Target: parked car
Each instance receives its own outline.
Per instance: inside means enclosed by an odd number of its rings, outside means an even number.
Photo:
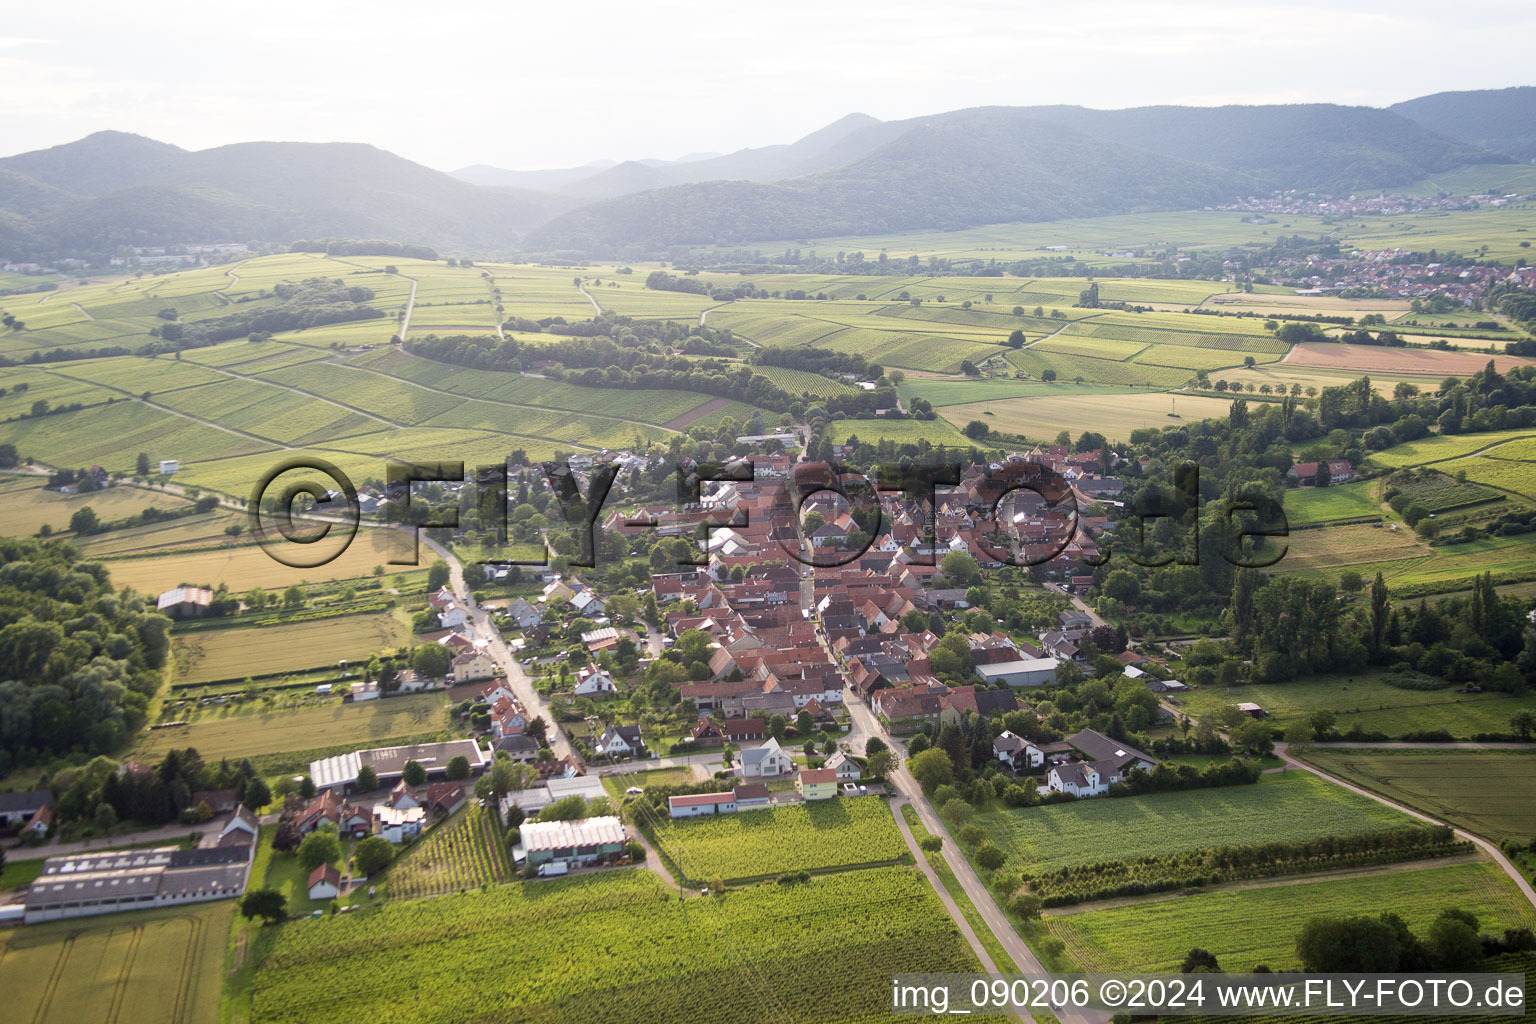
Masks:
[[[632,786],[626,789],[626,795],[638,795],[643,793],[642,787]]]

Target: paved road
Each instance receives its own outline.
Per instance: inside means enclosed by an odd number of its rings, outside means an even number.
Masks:
[[[1288,752],[1287,743],[1276,743],[1276,754],[1286,761],[1288,766],[1308,771],[1334,784],[1427,822],[1443,825],[1450,824],[1364,788],[1351,784],[1308,763],[1292,757]],[[1495,845],[1479,836],[1454,826],[1450,826],[1458,837],[1468,840],[1481,849],[1512,879],[1529,902],[1536,907],[1536,891],[1525,877],[1502,853]]]
[[[926,855],[918,845],[901,811],[908,802],[905,798],[899,798],[890,802],[890,808],[895,817],[897,826],[916,864],[926,878],[976,956],[984,972],[998,974],[1013,974],[1012,965],[997,964],[983,945],[963,912],[948,893],[942,881],[929,863]],[[1033,1023],[1034,1018],[1025,1012],[1019,1011],[1019,1019]]]
[[[1423,742],[1363,742],[1314,742],[1316,748],[1399,750],[1423,749],[1427,750],[1446,749],[1481,750],[1517,750],[1536,751],[1536,743],[1500,742],[1481,743],[1477,742],[1459,742],[1445,743]]]
[[[156,842],[176,843],[190,835],[199,835],[220,829],[226,819],[216,818],[200,825],[175,825],[75,842],[56,842],[34,847],[24,845],[5,849],[6,861],[37,859]],[[279,817],[275,814],[266,814],[259,819],[260,824],[275,824]]]
[[[531,716],[542,716],[548,724],[547,742],[556,755],[573,757],[578,763],[584,763],[569,743],[545,699],[535,688],[531,679],[509,649],[486,611],[479,607],[465,582],[462,563],[447,549],[422,533],[419,541],[448,564],[450,571],[450,588],[464,606],[477,633],[488,640],[488,651],[503,669],[507,683]]]

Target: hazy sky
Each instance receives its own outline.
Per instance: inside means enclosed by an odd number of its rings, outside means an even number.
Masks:
[[[193,149],[255,139],[366,141],[443,170],[481,162],[516,168],[572,165],[602,158],[665,157],[792,140],[853,110],[889,119],[982,104],[1074,103],[1095,106],[1326,101],[1380,105],[1436,91],[1528,84],[1536,2],[1495,0],[1354,2],[1193,0],[1068,4],[1021,0],[790,0],[754,5],[649,0],[564,2],[374,1],[343,5],[319,0],[234,3],[81,0],[66,5],[9,4],[0,36],[0,151],[11,153],[58,144],[104,128],[133,131]]]

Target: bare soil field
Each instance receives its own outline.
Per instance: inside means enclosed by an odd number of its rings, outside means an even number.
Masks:
[[[1536,364],[1534,360],[1511,356],[1424,349],[1318,343],[1302,343],[1294,346],[1282,362],[1288,365],[1324,367],[1366,372],[1409,373],[1436,377],[1470,374],[1482,369],[1491,358],[1500,372],[1506,372],[1514,367]]]

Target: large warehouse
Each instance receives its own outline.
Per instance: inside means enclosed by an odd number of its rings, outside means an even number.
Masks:
[[[310,763],[310,777],[317,789],[336,789],[347,793],[355,783],[362,766],[368,765],[373,768],[381,784],[390,785],[402,777],[405,764],[414,760],[424,768],[430,778],[443,779],[449,762],[456,756],[463,756],[468,760],[472,775],[480,775],[491,761],[491,755],[472,738],[451,741],[369,749],[316,760]]]

